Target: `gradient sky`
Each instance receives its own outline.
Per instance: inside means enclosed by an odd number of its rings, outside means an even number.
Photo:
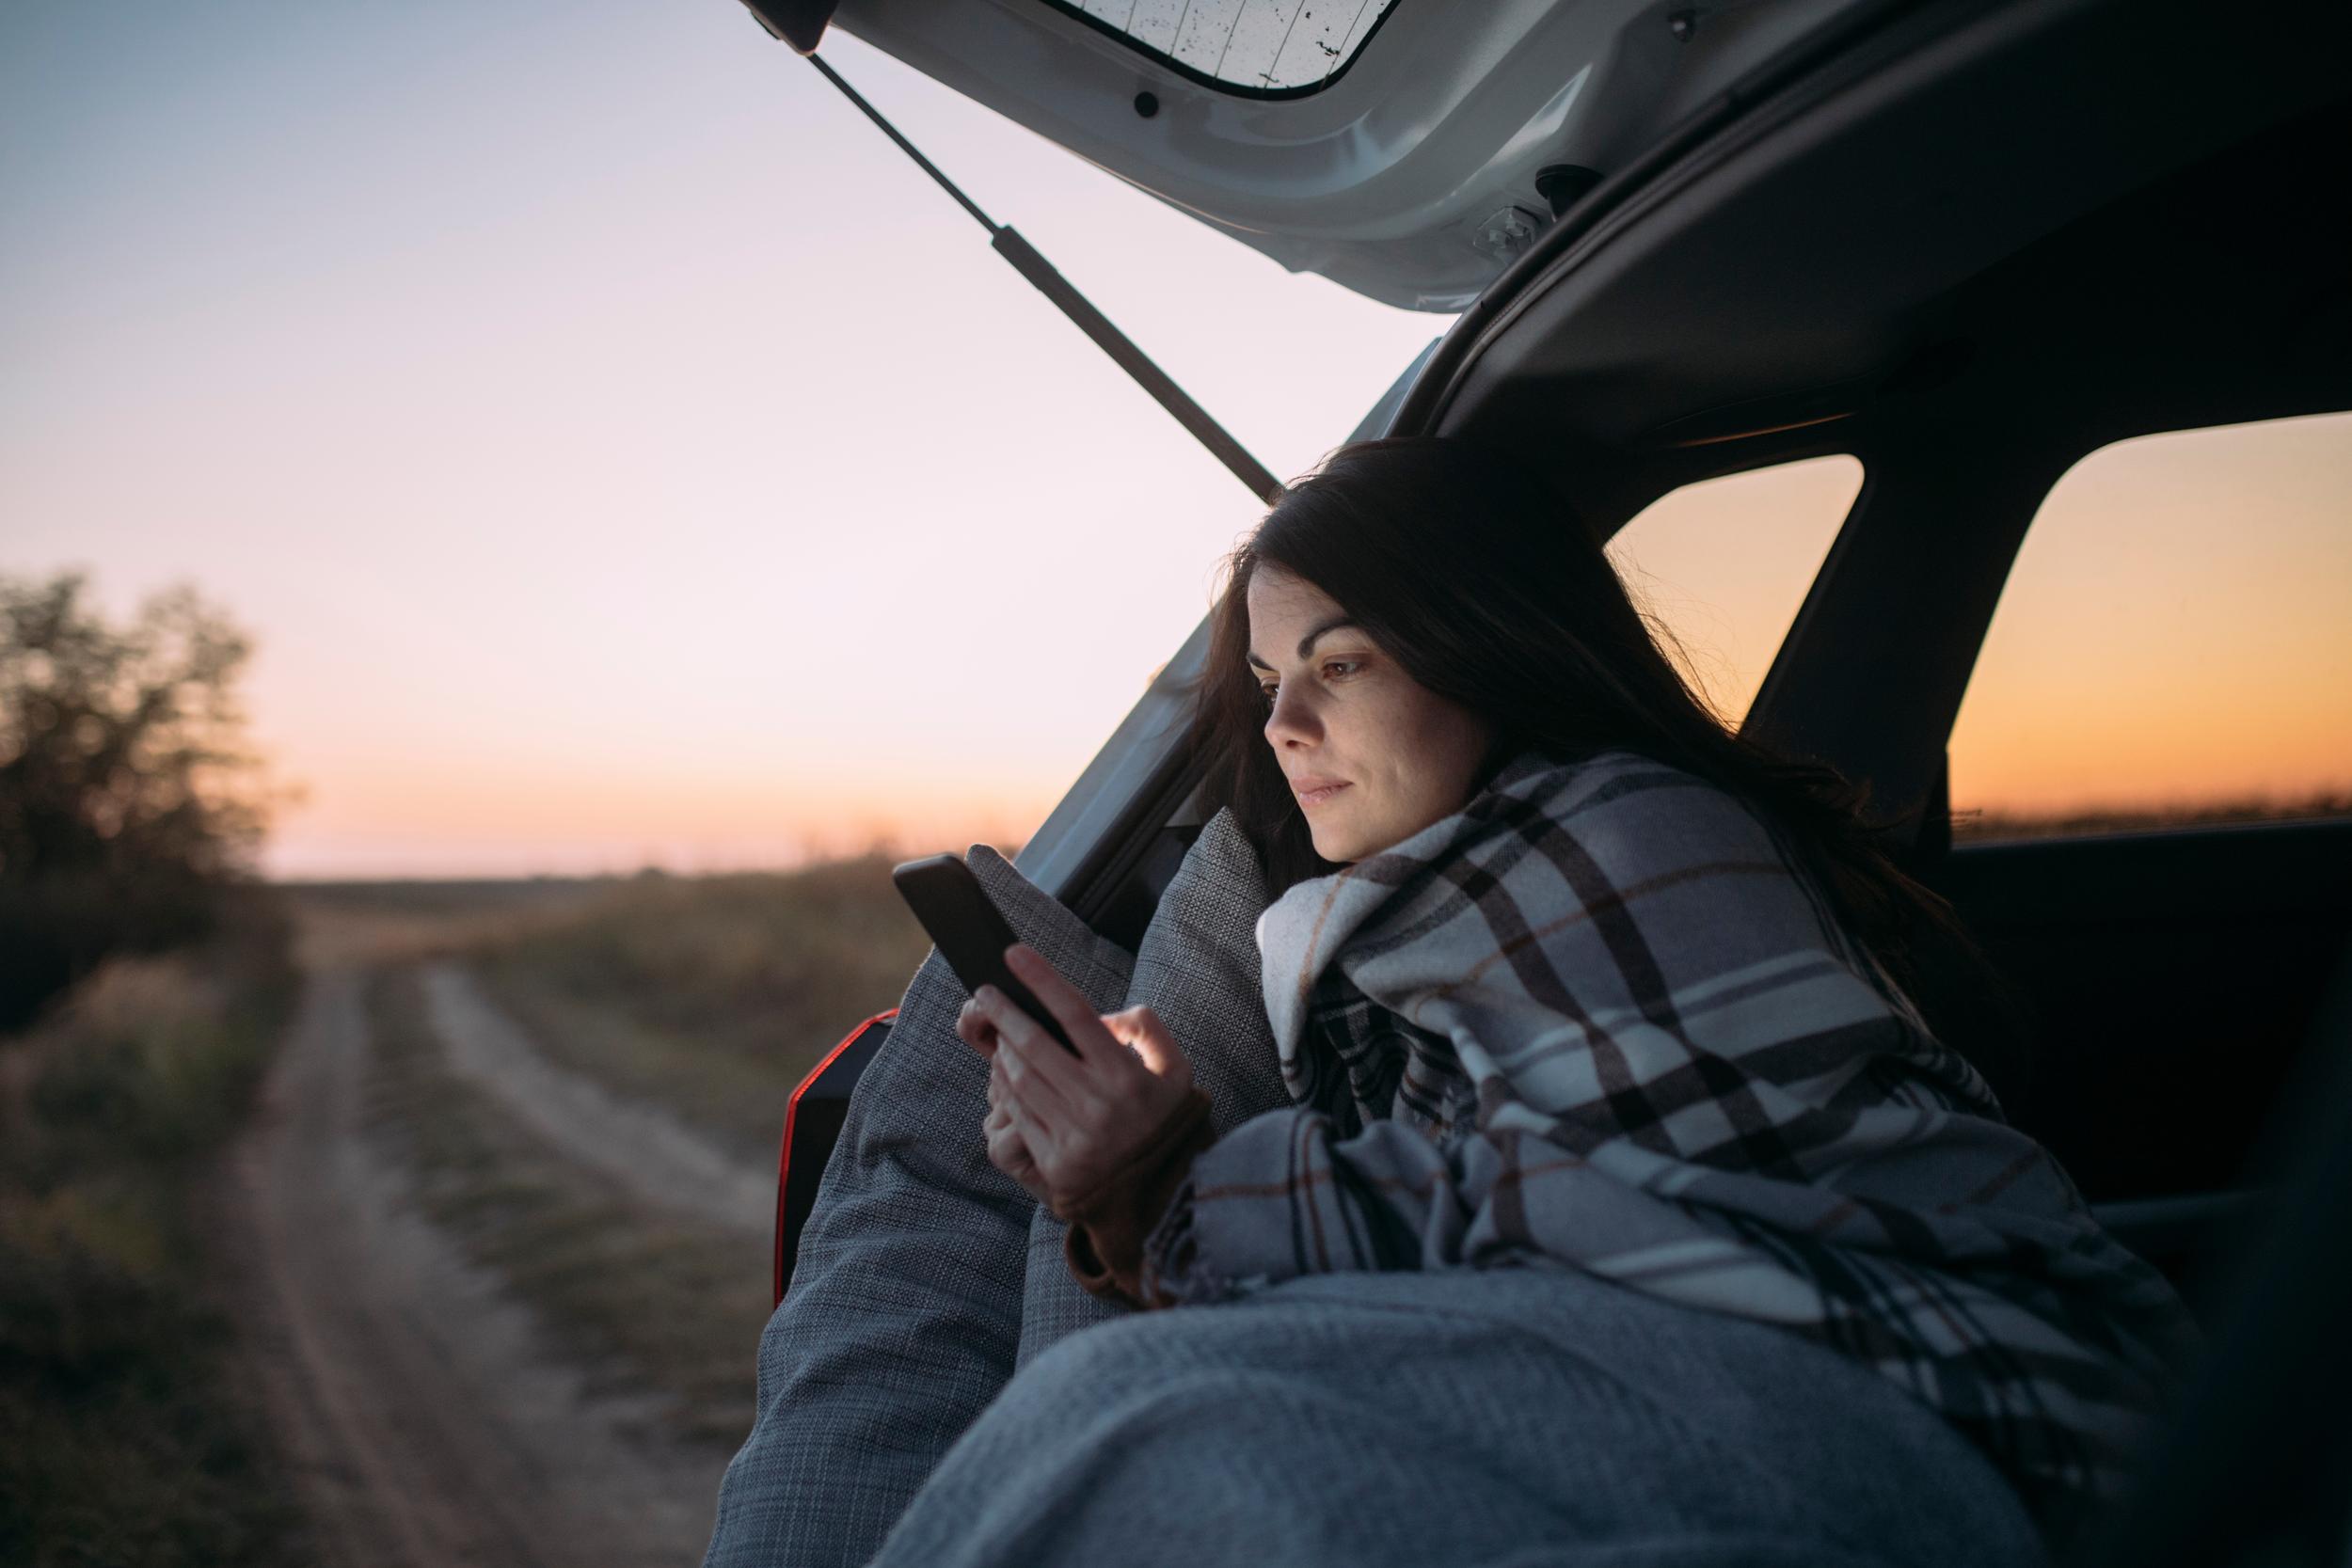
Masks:
[[[2333,415],[2141,437],[2093,452],[2064,475],[2044,502],[2018,553],[1948,744],[1954,808],[2033,812],[2257,800],[2288,804],[2324,790],[2352,795],[2352,416]]]
[[[115,610],[167,581],[193,580],[259,636],[249,692],[261,740],[306,800],[282,814],[267,863],[283,875],[478,874],[780,863],[890,836],[906,848],[1025,837],[1207,606],[1216,561],[1259,515],[1249,496],[989,250],[981,230],[733,0],[379,7],[13,2],[0,10],[0,572],[87,566]],[[1015,224],[1279,475],[1299,474],[1339,440],[1447,319],[1397,311],[1280,267],[840,34],[826,55],[999,220]],[[2074,719],[2099,696],[2042,676],[2106,632],[2074,613],[2083,583],[2116,584],[2113,546],[2050,547],[2036,630],[2005,601],[1987,668],[2020,717],[1980,722],[1976,690],[1955,742],[1955,788],[2017,798],[2352,780],[2347,427],[2301,438],[2264,494],[2302,519],[2296,544],[2248,567],[2217,642],[2258,662],[2197,670],[2221,712],[2241,675],[2290,693],[2231,736],[2235,771],[2134,752],[2119,773]],[[1836,461],[1672,497],[1620,546],[1727,708],[1741,709],[1859,478]],[[2323,610],[2280,673],[2265,603],[2293,587]],[[2252,458],[2217,447],[2187,465],[2235,506]],[[2158,683],[2166,711],[2118,710],[2194,740],[2199,721]],[[2161,529],[2195,531],[2178,474],[2162,483]],[[2090,486],[2092,512],[2143,504]]]

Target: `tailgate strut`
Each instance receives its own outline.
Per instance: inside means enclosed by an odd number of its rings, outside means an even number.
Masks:
[[[1283,486],[1245,448],[1067,280],[1056,268],[1010,226],[994,223],[939,169],[815,53],[804,56],[990,232],[992,246],[1066,315],[1262,500],[1270,506],[1283,494]]]

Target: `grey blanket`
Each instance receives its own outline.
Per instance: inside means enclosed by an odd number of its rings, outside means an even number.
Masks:
[[[1216,1307],[1135,1313],[1062,1340],[1014,1379],[940,1465],[875,1560],[873,1568],[2041,1568],[2046,1560],[2032,1524],[2009,1482],[1963,1437],[1918,1402],[1845,1359],[1748,1319],[1682,1307],[1561,1267],[1303,1276]]]
[[[2106,1235],[2048,1152],[2007,1124],[1982,1079],[1930,1034],[1908,1000],[1842,929],[1786,844],[1738,800],[1687,774],[1621,752],[1568,767],[1522,756],[1470,806],[1378,856],[1293,888],[1259,920],[1266,1006],[1297,1107],[1257,1117],[1207,1150],[1152,1246],[1158,1288],[1188,1303],[1223,1300],[1306,1275],[1550,1261],[1674,1304],[1772,1325],[1836,1351],[1923,1402],[1984,1449],[2053,1530],[2120,1490],[2195,1340],[2189,1319],[2164,1278]],[[1389,1117],[1350,1135],[1328,1111],[1329,1038],[1308,1025],[1336,970],[1354,990],[1409,1026],[1416,1048]]]

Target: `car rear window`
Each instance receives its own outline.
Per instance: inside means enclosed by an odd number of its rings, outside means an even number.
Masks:
[[[1651,504],[1618,531],[1607,552],[1665,647],[1718,717],[1734,727],[1743,720],[1862,484],[1864,467],[1852,455],[1835,455],[1779,465],[1679,487]]]
[[[2069,469],[2042,502],[2015,561],[1958,715],[1947,751],[1956,837],[2010,838],[2232,821],[2352,815],[2352,413],[2140,436],[2096,451]]]
[[[1393,0],[1044,0],[1197,80],[1263,95],[1297,95],[1324,87],[1350,63],[1393,4]]]

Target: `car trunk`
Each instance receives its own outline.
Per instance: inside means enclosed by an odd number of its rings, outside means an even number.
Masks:
[[[1461,310],[1553,221],[1556,210],[1629,163],[1670,125],[1859,0],[1488,0],[1477,6],[1391,0],[840,0],[831,23],[1294,270],[1316,272],[1365,295],[1404,309]]]

